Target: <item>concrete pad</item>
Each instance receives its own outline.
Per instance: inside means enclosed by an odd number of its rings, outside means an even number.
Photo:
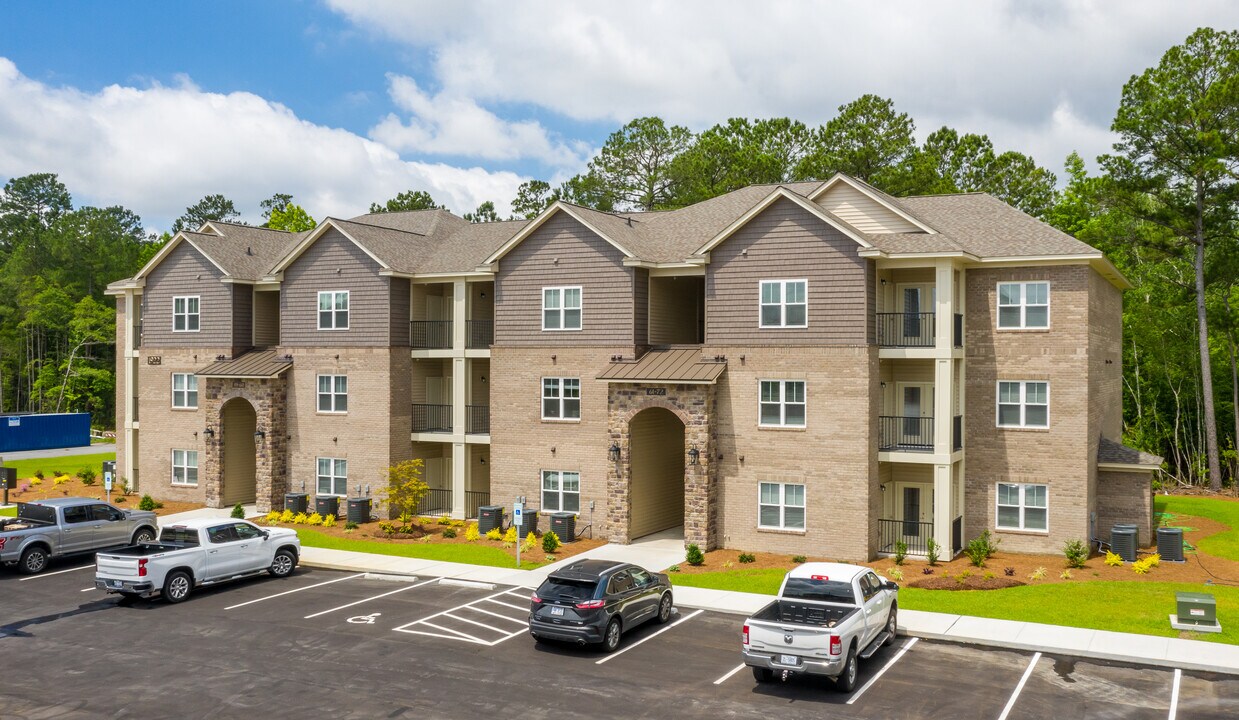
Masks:
[[[900,609],[898,615],[898,623],[900,631],[911,636],[935,639],[946,638],[949,630],[958,620],[960,616],[951,614],[939,613]]]
[[[971,616],[960,616],[945,635],[945,639],[967,642],[974,642],[1001,647],[1012,647],[1012,641],[1024,627],[1025,623],[1014,621],[975,617]]]
[[[1087,629],[1031,623],[1026,623],[1013,639],[1015,645],[1027,648],[1055,652],[1059,651],[1074,654],[1086,653],[1097,631]]]
[[[1167,662],[1178,668],[1235,674],[1239,674],[1239,647],[1226,644],[1173,638],[1168,640],[1165,656]]]
[[[1162,665],[1165,661],[1169,646],[1169,638],[1104,631],[1096,631],[1087,651],[1088,656],[1123,661],[1143,662]]]

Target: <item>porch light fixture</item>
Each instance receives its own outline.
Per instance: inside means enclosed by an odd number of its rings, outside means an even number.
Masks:
[[[215,431],[209,426],[204,429],[203,433],[205,436],[212,437],[215,435]]]
[[[689,464],[694,466],[698,464],[700,452],[696,447],[691,447],[688,451]]]
[[[609,457],[612,462],[618,462],[620,459],[620,455],[621,451],[619,445],[613,442],[609,449]]]
[[[255,441],[259,442],[265,439],[265,431],[261,429],[257,429],[254,434]]]

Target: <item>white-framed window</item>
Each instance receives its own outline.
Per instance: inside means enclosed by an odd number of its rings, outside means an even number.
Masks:
[[[1048,486],[1043,484],[1026,484],[998,483],[997,488],[996,515],[996,527],[1000,529],[1048,531]]]
[[[347,460],[338,458],[321,457],[317,459],[317,495],[324,496],[339,496],[343,497],[347,495]]]
[[[807,327],[807,280],[773,280],[760,282],[760,310],[759,327],[764,328],[800,328]]]
[[[172,475],[171,484],[176,485],[184,485],[193,486],[198,484],[198,450],[174,450],[172,452]]]
[[[580,330],[582,326],[582,288],[578,286],[565,286],[563,287],[546,287],[542,289],[543,304],[542,315],[543,321],[542,330]]]
[[[571,512],[580,512],[580,472],[558,471],[550,471],[542,470],[542,511]]]
[[[799,484],[761,482],[759,489],[759,513],[758,524],[759,528],[773,529],[804,530],[806,526],[805,507],[805,485]]]
[[[760,380],[759,425],[766,427],[805,427],[806,415],[805,381]]]
[[[337,330],[349,328],[349,291],[319,291],[318,296],[318,330]]]
[[[179,409],[198,409],[198,377],[191,373],[172,373],[172,407]]]
[[[1044,381],[999,381],[997,400],[997,426],[1004,427],[1048,428],[1048,397],[1049,383]]]
[[[347,375],[317,375],[317,394],[318,402],[317,406],[320,413],[344,413],[348,411]]]
[[[1048,282],[1010,282],[998,283],[997,289],[998,301],[998,329],[1040,329],[1049,327],[1049,298],[1050,286]]]
[[[200,328],[200,296],[173,296],[173,332],[198,332]]]
[[[549,377],[542,379],[542,419],[580,419],[580,378],[555,378]]]

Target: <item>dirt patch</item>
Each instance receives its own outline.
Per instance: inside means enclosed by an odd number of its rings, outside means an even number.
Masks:
[[[983,574],[969,574],[955,577],[938,575],[930,576],[926,579],[909,582],[910,587],[935,590],[991,590],[1022,586],[1026,583],[1011,577],[1001,576],[987,577]]]
[[[66,497],[95,499],[105,502],[109,501],[101,479],[88,486],[78,477],[72,475],[58,485],[50,474],[34,485],[32,478],[18,479],[18,490],[9,490],[9,501],[13,503],[28,502]],[[160,501],[163,506],[153,511],[161,516],[203,508],[204,504],[173,501]],[[141,496],[136,494],[122,495],[118,483],[111,494],[111,504],[123,509],[136,509]]]

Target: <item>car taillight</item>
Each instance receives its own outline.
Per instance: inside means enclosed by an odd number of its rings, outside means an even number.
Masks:
[[[576,609],[599,609],[605,607],[605,600],[592,600],[590,601],[582,602],[575,605]]]
[[[836,635],[832,635],[830,639],[829,649],[831,655],[840,655],[842,651],[842,640],[840,636]]]
[[[742,641],[743,645],[748,646],[749,644],[749,628],[747,624],[743,626],[742,633]]]
[[[138,560],[138,577],[147,577],[147,569],[146,567],[148,560],[144,558]]]
[[[535,593],[531,595],[531,602],[536,603],[541,603],[543,602],[541,598]]]

